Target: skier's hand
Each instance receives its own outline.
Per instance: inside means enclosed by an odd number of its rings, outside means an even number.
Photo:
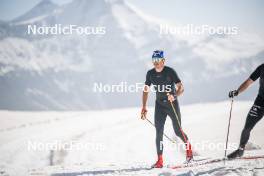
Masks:
[[[176,99],[175,98],[173,95],[168,93],[167,95],[168,97],[168,101],[172,102]]]
[[[234,91],[230,91],[229,94],[229,98],[235,98],[233,97],[238,96],[238,90],[232,90]]]
[[[143,107],[141,111],[141,119],[144,120],[146,119],[147,111],[147,109]]]

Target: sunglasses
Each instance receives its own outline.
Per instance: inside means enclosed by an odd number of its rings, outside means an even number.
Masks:
[[[152,57],[152,62],[155,63],[161,62],[164,58],[160,58],[154,57],[153,59]]]

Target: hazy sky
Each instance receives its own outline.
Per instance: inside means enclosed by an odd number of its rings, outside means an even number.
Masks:
[[[125,0],[138,7],[143,11],[154,16],[167,19],[172,21],[176,21],[183,24],[195,24],[199,25],[203,24],[216,25],[236,25],[240,27],[246,28],[253,29],[260,31],[264,28],[264,23],[262,19],[264,16],[264,0],[213,0],[215,1],[209,0],[154,0]],[[27,11],[42,0],[0,0],[0,20],[9,20],[14,18],[22,14]],[[54,2],[60,4],[66,3],[72,0],[51,0]]]

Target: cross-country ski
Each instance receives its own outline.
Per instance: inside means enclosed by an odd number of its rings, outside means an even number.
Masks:
[[[221,164],[224,162],[239,160],[255,160],[260,159],[264,160],[264,155],[259,155],[261,156],[248,156],[240,157],[232,159],[223,158],[213,159],[209,159],[202,161],[193,161],[189,163],[180,165],[170,166],[168,167],[172,169],[176,169],[185,168],[194,167],[210,164],[217,163]],[[221,162],[222,162],[222,163],[218,163]]]

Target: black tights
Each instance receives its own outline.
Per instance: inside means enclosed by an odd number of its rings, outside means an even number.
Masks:
[[[180,126],[181,124],[181,115],[179,105],[177,100],[176,99],[173,103],[173,105],[176,111],[178,117],[178,121],[171,106],[170,102],[166,100],[162,101],[160,101],[156,100],[155,109],[155,117],[156,137],[156,144],[157,154],[160,155],[163,153],[163,137],[164,127],[167,115],[171,118],[173,126],[174,131],[177,136],[185,143],[189,140],[188,139],[187,135],[184,133],[182,134]],[[185,137],[186,139],[187,141],[185,141]],[[179,124],[178,122],[179,119]]]
[[[251,130],[252,130],[257,123],[257,122],[261,120],[264,114],[264,107],[259,106],[255,105],[253,105],[248,114],[247,117],[245,125],[241,135],[240,142],[240,146],[241,148],[245,148],[245,146],[247,143],[249,139]]]

